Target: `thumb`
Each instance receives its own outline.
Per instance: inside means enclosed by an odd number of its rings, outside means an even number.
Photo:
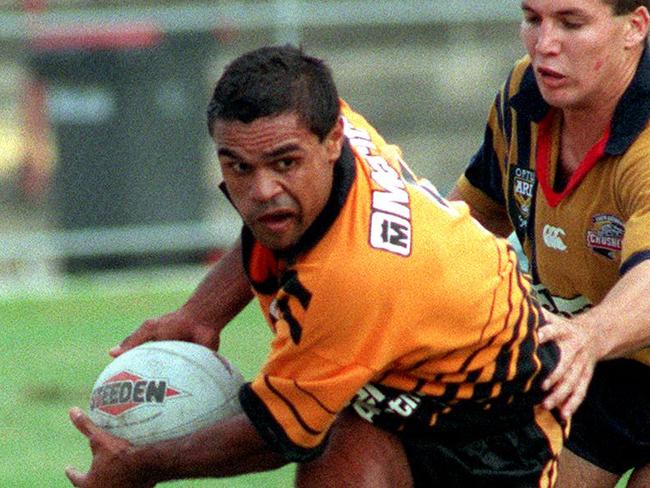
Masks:
[[[86,437],[90,439],[96,432],[100,430],[81,409],[77,407],[70,408],[69,415],[71,420],[74,426]]]

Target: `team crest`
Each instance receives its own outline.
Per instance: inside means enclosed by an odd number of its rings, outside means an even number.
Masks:
[[[514,200],[520,216],[527,221],[529,216],[532,202],[533,192],[535,184],[535,174],[532,170],[515,167],[513,171],[513,180],[512,180]]]
[[[611,260],[615,259],[616,253],[620,252],[622,248],[622,241],[624,234],[624,223],[618,218],[614,216],[605,214],[599,214],[592,217],[592,221],[591,228],[587,230],[586,237],[588,247],[594,252],[603,256]]]

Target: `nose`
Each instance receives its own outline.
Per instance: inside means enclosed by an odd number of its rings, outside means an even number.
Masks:
[[[273,172],[261,170],[256,172],[252,180],[250,190],[251,197],[258,202],[267,202],[273,199],[283,191],[281,183]]]
[[[539,53],[546,54],[551,54],[559,52],[560,42],[559,35],[557,29],[549,19],[541,22],[537,30],[537,36],[535,44],[535,48]]]

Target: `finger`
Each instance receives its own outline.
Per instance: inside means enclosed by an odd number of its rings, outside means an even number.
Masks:
[[[540,343],[544,343],[552,340],[556,340],[562,337],[566,330],[565,325],[561,323],[553,322],[549,322],[538,329],[538,338]]]
[[[568,399],[560,408],[560,413],[562,418],[566,420],[570,419],[577,409],[582,402],[585,396],[585,392],[581,390],[571,395]]]
[[[579,386],[584,368],[580,367],[572,367],[567,372],[560,380],[552,386],[551,392],[545,399],[543,403],[546,409],[551,410],[557,407],[564,406],[569,400]]]
[[[155,340],[154,335],[149,331],[150,327],[147,327],[147,321],[140,328],[122,340],[122,342],[109,350],[109,355],[116,357],[133,348],[143,343]]]
[[[556,366],[546,379],[542,382],[542,389],[548,391],[554,388],[568,373],[575,359],[575,353],[571,350],[567,348],[566,352],[561,349],[560,359]]]
[[[65,467],[65,473],[68,478],[74,487],[83,488],[86,480],[86,475],[78,471],[72,467]]]
[[[72,407],[69,412],[69,415],[72,422],[79,431],[86,437],[90,439],[93,436],[100,430],[81,409],[77,407]]]
[[[569,419],[576,411],[586,396],[588,387],[591,378],[591,374],[587,378],[583,377],[580,378],[572,394],[561,408],[561,414],[564,419]]]

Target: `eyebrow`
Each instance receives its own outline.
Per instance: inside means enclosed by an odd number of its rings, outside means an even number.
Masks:
[[[295,143],[289,143],[284,145],[262,154],[265,159],[273,159],[283,155],[300,149],[299,145]],[[234,151],[228,148],[219,148],[217,153],[218,155],[240,160],[244,159]]]
[[[554,16],[586,16],[587,12],[578,8],[576,9],[568,9],[560,11],[553,13]],[[528,5],[528,3],[524,0],[521,4],[521,9],[526,12],[537,13],[534,9]]]

